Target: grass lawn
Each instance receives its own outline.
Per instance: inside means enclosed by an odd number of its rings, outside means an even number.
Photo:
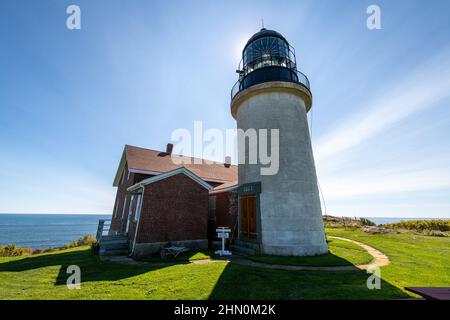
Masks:
[[[382,280],[381,290],[368,290],[366,286],[367,274],[362,271],[293,271],[268,269],[245,266],[224,262],[206,264],[154,265],[123,265],[110,262],[102,262],[85,247],[45,254],[7,258],[0,258],[0,299],[337,299],[379,299],[404,298],[409,296],[401,289],[405,286],[450,286],[450,238],[427,237],[408,234],[369,235],[358,231],[348,231],[341,229],[327,229],[328,234],[350,238],[371,245],[389,256],[391,264],[382,268]],[[66,288],[67,267],[74,264],[81,267],[82,286],[80,290],[70,290]],[[340,246],[336,241],[331,248]],[[332,251],[337,257],[342,253]],[[345,259],[351,259],[348,255]]]
[[[288,257],[268,255],[263,255],[251,256],[250,259],[255,261],[272,264],[294,265],[311,266],[336,266],[355,265],[367,263],[372,260],[372,256],[365,250],[356,244],[337,239],[328,239],[329,252],[322,255],[310,257]]]
[[[381,251],[389,257],[391,264],[382,268],[381,272],[382,279],[402,289],[406,286],[450,286],[450,237],[436,237],[420,235],[411,233],[389,234],[375,234],[371,235],[358,230],[353,231],[349,230],[328,228],[325,232],[329,235],[339,236],[355,240],[369,245]]]

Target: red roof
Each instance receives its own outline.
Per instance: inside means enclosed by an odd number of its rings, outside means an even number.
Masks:
[[[222,163],[207,163],[207,160],[197,158],[178,155],[173,154],[171,155],[165,152],[137,147],[129,145],[125,145],[124,152],[114,182],[114,186],[117,186],[126,162],[131,172],[135,172],[154,175],[164,173],[182,167],[186,168],[201,178],[206,181],[223,183],[230,182],[237,182],[237,166],[233,165],[227,167]]]

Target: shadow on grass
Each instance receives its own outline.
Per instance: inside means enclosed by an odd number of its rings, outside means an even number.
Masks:
[[[81,271],[81,282],[96,281],[115,281],[135,276],[164,267],[164,265],[128,265],[110,262],[104,262],[100,261],[99,257],[91,253],[90,249],[72,251],[32,256],[6,262],[0,264],[0,272],[18,272],[53,266],[60,266],[59,272],[54,285],[65,285],[68,277],[71,275],[66,272],[69,265],[76,265],[80,267]]]
[[[228,263],[219,277],[209,297],[211,299],[384,299],[405,298],[410,297],[394,286],[382,280],[380,290],[369,290],[366,285],[367,279],[369,275],[362,271],[291,271],[252,267]],[[65,285],[69,275],[66,271],[69,265],[78,265],[82,272],[81,278],[82,282],[97,281],[117,281],[160,269],[168,265],[128,265],[109,262],[101,262],[98,257],[92,254],[88,248],[44,255],[31,256],[0,263],[0,272],[18,272],[53,266],[60,267],[54,285]]]
[[[284,300],[311,299],[329,300],[342,299],[394,299],[411,298],[398,288],[381,279],[381,289],[370,290],[367,286],[367,280],[370,275],[361,270],[343,271],[292,271],[251,267],[229,263],[222,273],[209,297],[211,299],[241,299],[245,300],[254,299],[280,299]]]
[[[250,256],[249,259],[258,262],[269,264],[282,265],[305,266],[322,266],[326,267],[331,266],[350,266],[355,265],[348,260],[328,252],[328,253],[322,255],[306,257],[290,256],[259,255],[254,256]]]
[[[180,253],[177,257],[169,256],[165,258],[161,258],[160,254],[156,254],[140,258],[139,261],[149,262],[174,263],[188,263],[191,261],[206,259],[215,258],[219,257],[211,250],[206,249],[198,251],[195,250],[191,250]]]

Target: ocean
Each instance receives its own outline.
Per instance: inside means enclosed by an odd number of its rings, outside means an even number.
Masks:
[[[52,214],[0,214],[0,244],[4,245],[12,243],[22,247],[29,247],[35,249],[41,249],[62,246],[88,234],[92,235],[96,234],[99,219],[110,219],[111,215]]]

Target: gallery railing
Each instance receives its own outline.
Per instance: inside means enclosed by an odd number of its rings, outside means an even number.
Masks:
[[[303,86],[310,91],[310,83],[306,75],[299,71],[295,70],[295,68],[291,69],[276,65],[259,68],[241,77],[235,84],[232,88],[231,93],[231,100],[241,91],[253,85],[265,82],[272,81],[284,81],[297,83]]]

